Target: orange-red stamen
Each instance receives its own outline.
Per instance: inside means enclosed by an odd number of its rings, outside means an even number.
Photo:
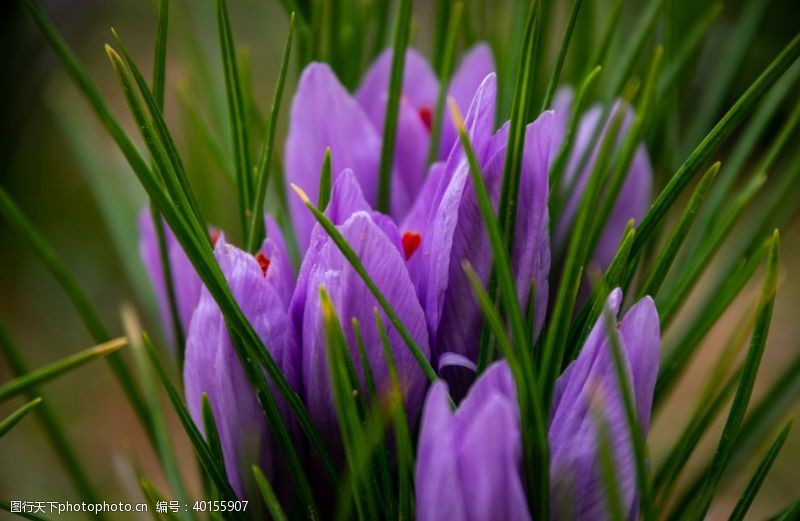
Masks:
[[[429,132],[432,127],[432,120],[433,116],[432,109],[429,105],[424,105],[418,109],[418,113],[420,118]]]
[[[259,252],[254,256],[261,268],[263,276],[266,276],[268,269],[270,265],[270,259],[263,252]]]
[[[401,240],[406,261],[409,260],[413,254],[417,251],[421,243],[421,233],[411,231],[407,231],[403,233]]]

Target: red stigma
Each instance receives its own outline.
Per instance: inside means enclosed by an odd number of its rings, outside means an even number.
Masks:
[[[409,260],[419,247],[421,242],[421,233],[411,231],[407,231],[403,233],[401,240],[406,261]]]
[[[212,246],[216,245],[219,239],[220,235],[220,231],[216,229],[212,229],[209,233]]]
[[[424,105],[418,109],[418,113],[421,120],[429,132],[431,131],[432,125],[432,115],[433,117],[432,108],[428,105]]]
[[[270,265],[270,259],[262,252],[258,252],[255,256],[255,258],[261,268],[263,276],[266,276],[268,269]]]

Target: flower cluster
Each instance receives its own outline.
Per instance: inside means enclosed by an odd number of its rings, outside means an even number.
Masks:
[[[441,379],[432,386],[395,327],[386,329],[410,424],[419,426],[415,487],[418,519],[530,519],[521,470],[521,431],[514,384],[503,360],[476,376],[483,317],[462,266],[467,261],[486,284],[494,261],[465,155],[450,116],[443,117],[440,143],[430,144],[440,86],[427,61],[411,49],[406,53],[388,215],[374,210],[377,198],[381,142],[392,57],[390,50],[377,59],[354,94],[347,92],[327,65],[314,62],[303,71],[292,105],[283,166],[288,181],[318,199],[320,169],[329,148],[333,175],[330,199],[323,211],[341,233]],[[365,375],[357,343],[361,341],[378,391],[391,385],[375,314],[379,302],[345,256],[300,200],[289,194],[292,231],[304,257],[296,277],[279,228],[266,217],[267,238],[254,256],[229,243],[221,232],[212,229],[215,256],[237,302],[299,396],[333,454],[342,452],[328,366],[325,329],[318,288],[324,287],[337,311],[357,376]],[[604,518],[606,510],[599,464],[599,428],[608,428],[620,480],[620,497],[630,514],[637,510],[631,442],[610,345],[612,334],[618,339],[643,434],[647,431],[659,356],[659,320],[652,300],[645,297],[628,310],[612,332],[598,320],[578,356],[557,381],[549,418],[551,504],[555,517]],[[206,392],[216,418],[229,480],[239,496],[249,493],[249,465],[256,461],[274,479],[281,465],[260,407],[235,352],[221,312],[167,228],[167,253],[180,325],[187,332],[184,371],[187,406],[201,429],[201,393]],[[566,137],[572,93],[562,88],[552,106],[526,127],[511,262],[520,305],[535,309],[533,338],[546,323],[552,248],[562,249],[598,152],[589,148],[601,113],[595,107],[582,116],[560,186],[549,187],[549,168]],[[484,44],[468,51],[450,82],[447,97],[466,113],[465,124],[492,203],[499,202],[510,125],[495,126],[497,86],[492,55]],[[652,180],[647,154],[642,146],[637,153],[592,258],[602,269],[608,265],[629,219],[640,219],[647,207]],[[153,222],[147,212],[140,218],[141,254],[156,287],[169,337],[176,338]],[[551,188],[566,202],[555,223],[549,223],[548,202]],[[605,303],[610,313],[618,314],[623,296],[615,289]],[[626,112],[618,142],[630,126],[630,109],[617,105]],[[437,161],[428,166],[428,150],[433,146]],[[451,410],[451,395],[460,406]]]

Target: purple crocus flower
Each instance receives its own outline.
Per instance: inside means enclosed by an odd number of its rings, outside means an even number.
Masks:
[[[521,459],[522,451],[519,418],[513,380],[505,362],[497,362],[488,368],[476,382],[455,413],[450,408],[447,385],[441,380],[432,386],[426,399],[419,438],[415,474],[416,516],[419,521],[446,519],[450,521],[466,521],[496,519],[523,521],[530,519],[521,476]]]
[[[163,226],[165,234],[167,251],[173,282],[178,317],[184,332],[188,330],[191,318],[200,297],[202,283],[188,258],[168,226],[165,222]],[[140,254],[147,272],[154,286],[165,332],[170,345],[175,345],[175,333],[170,311],[166,284],[159,250],[158,239],[151,213],[149,208],[143,208],[138,217],[139,230],[139,246]],[[220,235],[218,231],[212,230],[211,234],[214,239]]]
[[[629,434],[622,395],[614,365],[610,341],[605,326],[605,317],[601,316],[590,333],[578,357],[557,380],[552,404],[549,431],[551,458],[551,504],[556,518],[607,519],[606,493],[603,486],[598,454],[599,449],[598,420],[606,427],[615,464],[621,503],[634,518],[638,508],[633,447]],[[635,401],[637,417],[645,437],[649,428],[653,394],[659,366],[660,336],[659,318],[653,300],[646,296],[630,308],[617,326],[617,335],[625,369]],[[622,297],[621,289],[615,289],[608,297],[606,307],[615,317],[618,313]]]
[[[553,243],[555,249],[564,248],[583,192],[593,169],[599,149],[614,114],[621,110],[625,111],[616,144],[620,146],[630,128],[634,117],[632,109],[621,102],[617,102],[583,170],[578,174],[577,170],[583,156],[586,152],[602,114],[602,109],[599,105],[593,107],[581,117],[574,142],[559,189],[566,199],[565,205],[555,228]],[[636,152],[615,204],[593,254],[593,261],[603,270],[608,267],[618,247],[628,220],[633,219],[637,222],[643,217],[649,207],[652,184],[652,169],[645,146],[641,144]],[[554,137],[551,147],[551,158],[555,157],[563,142],[567,127],[574,93],[568,88],[560,88],[554,99],[553,106],[556,115]]]
[[[356,370],[364,389],[363,373],[351,320],[358,319],[368,359],[378,389],[385,389],[389,384],[387,368],[373,310],[380,307],[363,281],[322,228],[317,225],[313,232],[310,246],[302,264],[290,310],[299,347],[291,361],[301,376],[301,393],[312,417],[325,438],[338,439],[338,429],[329,376],[324,325],[319,299],[319,288],[324,287],[329,294],[342,324]],[[391,218],[371,211],[353,172],[344,170],[334,184],[326,213],[355,251],[369,274],[427,357],[429,352],[425,318],[406,267],[407,249]],[[418,415],[427,385],[426,377],[397,331],[381,311],[403,388],[406,408],[411,419]]]
[[[447,397],[447,386],[441,381],[432,387],[426,400],[419,439],[415,482],[418,517],[421,521],[446,518],[452,521],[484,519],[531,519],[522,486],[520,428],[515,388],[507,363],[501,360],[481,375],[455,413],[451,411]],[[623,505],[634,518],[637,506],[633,452],[604,318],[600,316],[578,357],[557,380],[548,433],[550,449],[551,518],[558,519],[601,520],[608,518],[599,460],[598,420],[608,429]],[[658,316],[652,299],[645,297],[631,308],[618,324],[616,333],[635,400],[637,416],[644,435],[648,430],[655,381],[658,372],[660,337]],[[622,295],[618,288],[608,298],[607,307],[615,316],[618,312]]]
[[[184,367],[184,378],[187,406],[196,424],[202,431],[201,394],[206,391],[214,414],[222,446],[227,476],[236,493],[241,497],[247,496],[251,485],[250,465],[257,462],[269,477],[274,477],[279,463],[274,451],[263,412],[234,348],[223,317],[211,294],[204,286],[188,331]],[[287,361],[295,349],[287,308],[290,288],[293,282],[291,267],[281,249],[282,240],[275,229],[255,256],[226,243],[222,237],[217,241],[214,254],[237,302],[292,386],[296,387],[296,377]]]
[[[480,214],[468,164],[461,148],[456,146],[445,163],[435,165],[417,203],[401,228],[406,231],[421,226],[421,256],[412,262],[411,268],[420,298],[425,310],[432,342],[433,365],[441,364],[441,356],[446,353],[455,353],[473,362],[477,359],[482,320],[482,315],[475,300],[472,288],[462,268],[462,261],[469,261],[484,282],[488,280],[493,261],[486,231]],[[536,282],[536,328],[540,328],[544,318],[547,295],[547,278],[550,262],[548,238],[548,177],[547,173],[553,118],[552,112],[546,112],[527,127],[526,131],[512,259],[519,299],[523,306],[527,305],[532,281]],[[476,155],[484,174],[488,191],[496,206],[499,201],[508,136],[508,124],[493,134],[496,87],[495,74],[489,74],[476,92],[465,121]]]
[[[384,115],[390,73],[391,55],[388,51],[382,55],[367,73],[355,96],[351,96],[338,80],[328,64],[312,63],[304,70],[292,104],[285,154],[285,168],[288,181],[298,185],[315,201],[318,196],[318,182],[325,149],[331,147],[332,169],[336,176],[347,167],[354,172],[368,202],[372,204],[377,200],[378,176]],[[427,153],[430,137],[430,124],[439,87],[435,76],[423,58],[413,50],[408,50],[403,91],[398,122],[390,205],[391,215],[400,220],[407,213],[425,179]],[[486,45],[479,45],[466,55],[451,84],[449,94],[459,103],[468,103],[483,76],[493,69],[491,54]],[[315,220],[291,193],[290,209],[300,247],[304,250],[308,243]],[[449,150],[456,139],[449,118],[443,128],[442,150]]]

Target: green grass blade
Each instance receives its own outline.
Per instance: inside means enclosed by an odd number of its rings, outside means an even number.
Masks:
[[[789,506],[774,517],[770,520],[781,521],[793,521],[797,519],[800,515],[800,497]]]
[[[312,213],[318,222],[333,241],[372,293],[392,324],[396,328],[428,379],[433,382],[439,378],[429,361],[401,321],[394,310],[368,273],[355,252],[336,227],[324,213],[314,206],[302,189],[292,183],[292,187],[305,205]]]
[[[706,136],[673,175],[667,185],[658,196],[639,226],[637,236],[633,246],[633,255],[637,256],[649,241],[682,191],[712,154],[730,135],[752,111],[758,102],[800,55],[800,34],[798,34],[763,72]]]
[[[287,521],[288,519],[282,508],[278,499],[271,485],[261,470],[255,464],[251,468],[260,493],[270,515],[274,521]]]
[[[48,521],[48,519],[38,515],[24,512],[15,512],[12,514],[21,518],[30,520],[31,521]],[[12,512],[11,502],[7,501],[0,501],[0,510],[4,510],[10,513]]]
[[[240,208],[243,237],[248,237],[248,212],[252,211],[253,197],[253,177],[251,157],[249,149],[248,124],[243,97],[243,91],[238,70],[236,53],[227,6],[227,0],[217,0],[217,20],[223,66],[225,74],[225,81],[228,110],[234,148],[236,170],[237,190]]]
[[[699,209],[702,204],[711,185],[715,179],[721,165],[721,162],[715,162],[707,171],[695,189],[687,205],[669,236],[656,261],[639,292],[639,296],[649,295],[654,298],[657,296],[666,276],[676,257],[693,223]]]
[[[441,67],[435,69],[439,72],[440,86],[437,98],[434,117],[432,122],[427,160],[428,165],[434,163],[438,157],[440,146],[444,112],[455,60],[455,48],[464,9],[464,5],[461,1],[457,1],[452,4],[447,24],[446,40],[444,44]],[[437,2],[437,6],[447,4],[450,0]]]
[[[541,107],[540,113],[548,109],[560,80],[561,74],[570,44],[572,35],[584,0],[574,0],[573,4],[562,41],[555,66],[547,87]]]
[[[151,363],[154,367],[176,413],[189,439],[202,467],[216,488],[224,498],[235,500],[236,495],[228,481],[224,467],[221,467],[212,450],[195,424],[178,391],[174,388],[166,371],[157,354],[154,346],[147,334],[143,333],[142,339]]]
[[[205,438],[211,454],[219,468],[224,469],[225,467],[223,451],[214,414],[206,392],[202,392],[201,397],[201,411],[203,427]]]
[[[390,207],[391,178],[394,160],[395,145],[402,85],[404,76],[405,56],[409,41],[411,28],[412,0],[399,0],[394,37],[392,62],[383,132],[383,141],[380,159],[377,210],[387,214]]]
[[[616,521],[624,521],[626,518],[622,504],[616,468],[611,446],[611,438],[608,425],[598,414],[596,419],[598,434],[599,456],[602,482],[605,493],[607,512],[610,519]]]
[[[669,348],[665,349],[666,355],[663,360],[656,385],[654,397],[654,408],[660,407],[661,403],[689,362],[697,346],[738,294],[756,270],[767,251],[767,245],[765,245],[750,257],[740,261],[739,266],[733,277],[724,281],[710,292],[710,296],[699,309],[703,310],[687,328],[685,333]]]
[[[35,412],[57,456],[61,461],[74,486],[80,497],[89,502],[97,503],[100,499],[89,480],[80,459],[65,436],[65,430],[48,404],[46,400],[36,408]],[[7,331],[4,324],[0,321],[0,347],[5,357],[12,374],[18,377],[23,376],[29,372],[28,366],[20,351]],[[28,400],[32,400],[43,395],[37,388],[29,388],[27,396]]]
[[[264,206],[270,174],[271,165],[274,153],[275,136],[279,117],[281,102],[292,48],[296,14],[292,13],[289,22],[289,27],[278,77],[267,122],[255,175],[255,195],[252,207],[252,213],[246,247],[247,251],[255,252],[259,247],[264,235]]]
[[[784,444],[792,426],[792,421],[789,421],[782,430],[771,446],[769,450],[760,463],[729,518],[729,521],[742,521],[759,491],[762,484]]]
[[[639,55],[646,47],[645,42],[652,33],[655,27],[658,16],[666,0],[655,0],[649,3],[645,12],[640,15],[637,26],[630,41],[625,43],[623,55],[614,61],[619,64],[616,68],[616,74],[612,73],[608,91],[609,97],[618,95],[622,91],[625,84],[631,76],[636,60]]]
[[[85,327],[94,341],[99,344],[111,340],[110,335],[100,320],[99,315],[79,284],[57,253],[26,217],[4,189],[0,186],[0,213],[20,238],[27,242],[48,270],[54,277],[68,296]],[[112,371],[122,387],[138,418],[149,434],[151,432],[144,402],[124,361],[119,354],[112,354],[107,359]]]
[[[319,194],[317,207],[323,210],[326,209],[330,199],[332,179],[332,171],[331,152],[330,147],[326,147],[326,149],[321,170],[319,188]]]
[[[163,112],[165,92],[166,64],[166,49],[168,28],[169,10],[169,0],[159,0],[158,21],[156,41],[154,52],[153,71],[153,84],[152,88],[153,96]]]
[[[42,401],[42,397],[37,397],[16,410],[8,416],[0,421],[0,438],[4,435],[16,425],[20,421],[33,409],[39,405]]]
[[[394,429],[394,437],[397,461],[398,501],[398,519],[412,519],[414,510],[414,463],[413,444],[409,430],[407,415],[405,410],[403,393],[394,357],[379,310],[375,308],[375,317],[389,373],[392,386],[390,401],[394,403],[392,418]]]
[[[777,284],[779,237],[777,229],[771,240],[767,262],[766,274],[756,316],[756,323],[750,346],[745,360],[739,385],[711,466],[703,484],[697,492],[691,519],[701,519],[705,516],[729,460],[745,416],[764,349],[771,320]]]
[[[24,392],[35,386],[52,380],[78,367],[98,358],[104,357],[127,344],[127,338],[118,338],[91,348],[84,350],[55,362],[34,370],[5,384],[0,387],[0,402]]]

